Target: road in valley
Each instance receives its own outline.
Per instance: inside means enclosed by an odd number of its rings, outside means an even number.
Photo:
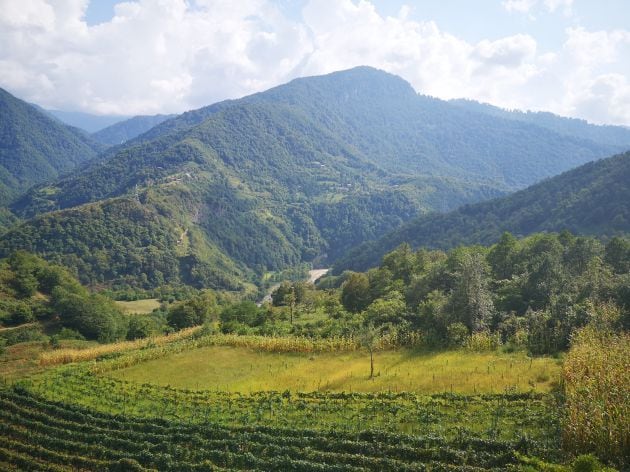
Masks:
[[[320,278],[326,274],[330,269],[318,269],[310,270],[309,273],[308,282],[314,283]],[[280,282],[270,287],[267,294],[265,296],[260,302],[259,300],[258,306],[260,306],[264,303],[267,302],[271,303],[272,299],[271,294],[280,286]]]

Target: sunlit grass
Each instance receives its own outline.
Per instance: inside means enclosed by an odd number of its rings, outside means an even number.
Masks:
[[[160,307],[160,303],[158,299],[152,298],[154,299],[148,299],[132,301],[116,301],[116,304],[123,309],[124,312],[130,314],[147,314]]]
[[[523,354],[475,353],[460,351],[421,353],[409,350],[393,350],[376,353],[375,378],[369,379],[369,356],[361,351],[309,353],[273,353],[244,348],[225,346],[212,346],[192,350],[145,362],[111,373],[115,377],[141,383],[152,383],[180,388],[221,390],[244,393],[267,390],[372,392],[379,391],[409,391],[421,393],[453,392],[458,393],[501,393],[507,390],[548,392],[558,379],[560,374],[560,361],[550,358],[528,358]]]

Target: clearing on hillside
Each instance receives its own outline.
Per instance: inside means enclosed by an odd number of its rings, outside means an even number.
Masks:
[[[160,307],[160,303],[159,300],[154,298],[155,299],[147,299],[131,301],[116,301],[116,304],[122,308],[125,313],[130,314],[147,314]]]

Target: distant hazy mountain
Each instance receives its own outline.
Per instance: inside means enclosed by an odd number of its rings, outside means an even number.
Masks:
[[[299,79],[265,92],[192,111],[167,120],[106,153],[101,160],[47,186],[35,189],[11,207],[21,218],[35,218],[3,237],[0,245],[5,252],[21,246],[77,268],[85,280],[98,283],[124,280],[148,286],[179,280],[200,286],[237,287],[245,279],[305,261],[334,260],[362,242],[377,238],[421,212],[434,209],[446,211],[463,204],[498,196],[584,163],[617,152],[626,145],[611,145],[560,134],[538,125],[478,113],[447,102],[416,94],[410,85],[398,77],[371,68],[361,67],[324,76]]]
[[[54,178],[95,157],[103,147],[80,130],[61,124],[25,102],[0,89],[0,206],[3,206],[33,185]]]
[[[378,264],[382,256],[405,241],[415,247],[423,247],[447,249],[460,245],[495,243],[505,230],[520,236],[536,232],[569,230],[574,233],[586,235],[613,235],[619,233],[630,232],[630,152],[610,158],[587,164],[505,197],[472,205],[467,205],[446,214],[429,214],[416,218],[375,241],[363,244],[349,253],[335,265],[336,272],[345,269],[363,270]]]
[[[122,121],[116,123],[92,134],[94,139],[106,145],[119,145],[144,133],[155,126],[165,121],[174,117],[176,115],[153,115],[151,116],[138,116]]]
[[[94,133],[105,128],[129,118],[128,116],[120,115],[97,115],[81,112],[73,111],[51,110],[44,110],[65,124],[79,128],[89,133]]]
[[[604,145],[609,144],[630,149],[630,128],[620,126],[602,125],[593,125],[584,120],[580,119],[562,117],[548,112],[538,112],[511,110],[506,110],[489,104],[463,99],[459,99],[448,102],[468,110],[502,118],[534,124],[564,135],[587,139]]]

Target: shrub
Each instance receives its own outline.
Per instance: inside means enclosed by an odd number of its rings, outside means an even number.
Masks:
[[[464,346],[466,342],[469,335],[469,331],[467,326],[460,322],[449,324],[447,329],[448,337],[448,342],[449,346],[454,347],[460,347]]]
[[[129,340],[141,339],[146,338],[150,336],[152,331],[152,322],[148,317],[140,315],[135,316],[130,316],[126,339]]]
[[[482,331],[471,334],[465,341],[464,346],[468,351],[479,352],[496,350],[500,344],[500,337],[498,333],[493,334],[487,331]]]
[[[578,456],[572,463],[572,472],[597,472],[602,470],[602,465],[599,461],[595,456],[591,454]]]
[[[63,340],[85,340],[85,337],[81,335],[78,331],[68,328],[62,328],[57,335],[58,339]]]
[[[186,301],[175,305],[170,308],[167,317],[168,324],[176,329],[181,329],[189,327],[201,325],[212,318],[216,316],[218,309],[216,297],[212,291],[207,291]]]

